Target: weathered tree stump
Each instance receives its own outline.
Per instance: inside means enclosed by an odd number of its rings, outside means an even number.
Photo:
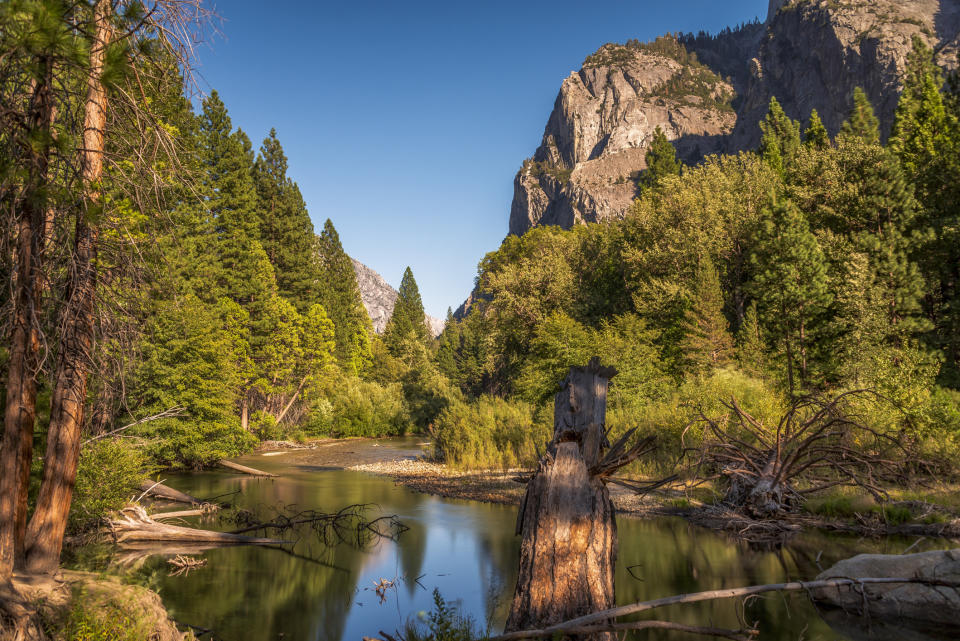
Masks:
[[[617,551],[616,527],[612,502],[601,474],[601,452],[610,446],[604,434],[607,386],[617,370],[602,366],[595,357],[586,367],[572,367],[555,398],[555,431],[536,473],[529,483],[518,517],[518,533],[523,535],[518,582],[505,631],[542,627],[614,607],[614,567]],[[614,639],[613,633],[597,633],[588,639]]]

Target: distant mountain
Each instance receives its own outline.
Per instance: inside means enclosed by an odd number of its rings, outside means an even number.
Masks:
[[[353,264],[363,303],[371,319],[376,334],[382,334],[391,316],[399,293],[377,272],[356,260],[352,258]],[[432,335],[437,336],[443,331],[446,321],[426,315],[425,320]]]
[[[935,49],[939,63],[946,68],[956,67],[960,36],[960,0],[771,0],[766,22],[749,24],[712,36],[705,34],[661,38],[652,43],[605,44],[564,80],[538,149],[516,174],[508,232],[518,236],[537,225],[559,225],[567,229],[576,224],[621,218],[636,196],[636,176],[646,167],[645,155],[657,126],[663,130],[686,163],[695,163],[707,155],[757,148],[760,132],[757,124],[766,114],[771,96],[775,96],[789,116],[806,124],[812,109],[816,109],[830,133],[835,135],[851,110],[853,89],[863,87],[875,107],[884,137],[889,133],[914,35]]]

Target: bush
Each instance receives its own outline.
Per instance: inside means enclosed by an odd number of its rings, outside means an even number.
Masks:
[[[68,526],[69,531],[76,532],[94,527],[107,513],[121,508],[134,496],[139,484],[151,471],[146,453],[130,441],[116,438],[100,440],[83,447],[80,455],[73,498],[69,515]]]
[[[535,443],[542,448],[552,435],[552,422],[546,415],[536,416],[533,406],[521,401],[510,401],[494,397],[484,396],[471,403],[454,402],[441,413],[437,419],[434,431],[434,453],[437,458],[455,466],[471,468],[505,468],[533,465],[537,459]]]
[[[410,422],[400,383],[384,385],[354,377],[342,377],[326,391],[324,400],[318,401],[312,409],[309,419],[303,427],[305,433],[312,436],[359,437],[377,437],[406,434],[410,429]]]
[[[145,449],[152,460],[163,467],[184,467],[196,469],[213,464],[220,459],[238,456],[251,450],[257,443],[256,436],[241,428],[239,419],[231,417],[215,421],[195,421],[188,418],[162,419],[150,422],[136,428],[136,434],[148,439]]]
[[[419,615],[420,621],[408,621],[404,634],[400,635],[404,641],[470,641],[487,637],[476,629],[475,621],[468,615],[461,614],[458,607],[443,599],[438,590],[433,590],[434,608],[428,613],[422,611]]]

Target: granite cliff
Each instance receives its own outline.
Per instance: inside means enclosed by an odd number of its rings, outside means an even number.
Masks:
[[[686,163],[696,162],[708,154],[755,148],[759,140],[758,123],[766,113],[771,95],[777,97],[790,117],[806,122],[812,109],[817,109],[829,131],[835,134],[851,110],[853,88],[862,86],[873,103],[885,134],[890,129],[913,36],[919,36],[937,51],[938,61],[947,69],[956,66],[960,32],[960,0],[771,0],[766,22],[746,25],[714,35],[665,36],[652,43],[605,44],[564,80],[544,132],[541,145],[515,176],[509,233],[519,235],[536,225],[559,225],[568,228],[580,222],[595,222],[621,217],[636,195],[635,177],[645,168],[644,157],[656,127],[661,127]]]
[[[380,335],[384,330],[392,314],[398,293],[380,274],[357,260],[351,258],[361,295],[362,301],[371,319],[375,332]],[[446,321],[426,315],[425,321],[432,335],[437,337],[443,330]]]

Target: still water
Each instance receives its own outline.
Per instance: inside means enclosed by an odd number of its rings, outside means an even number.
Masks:
[[[363,547],[347,541],[329,547],[306,535],[287,551],[258,547],[229,547],[200,552],[207,565],[178,576],[172,575],[164,557],[116,554],[110,563],[157,589],[175,620],[215,631],[215,638],[227,641],[359,640],[383,630],[391,633],[430,608],[435,587],[447,600],[455,601],[484,628],[501,630],[512,597],[518,564],[519,540],[514,534],[516,508],[432,497],[396,486],[387,478],[317,466],[304,451],[272,456],[249,456],[239,461],[282,475],[271,480],[218,471],[166,476],[168,484],[202,499],[242,490],[226,499],[239,506],[257,510],[276,504],[331,511],[356,503],[374,504],[370,516],[395,514],[408,529],[396,542],[383,539]],[[913,540],[870,541],[812,533],[802,535],[780,550],[759,549],[695,527],[675,518],[639,519],[618,517],[620,547],[616,578],[617,602],[625,603],[693,591],[812,578],[835,561],[862,552],[902,552]],[[762,639],[810,641],[859,638],[899,638],[895,632],[842,633],[853,624],[842,620],[830,627],[803,595],[775,595],[751,600],[745,607],[731,600],[685,605],[657,611],[656,617],[691,624],[739,628],[742,621],[759,623]],[[637,634],[638,639],[685,639],[694,638],[660,631]],[[381,598],[373,588],[382,578],[395,583]],[[938,548],[937,542],[925,542],[913,550]],[[204,527],[218,527],[216,521],[207,520]]]

